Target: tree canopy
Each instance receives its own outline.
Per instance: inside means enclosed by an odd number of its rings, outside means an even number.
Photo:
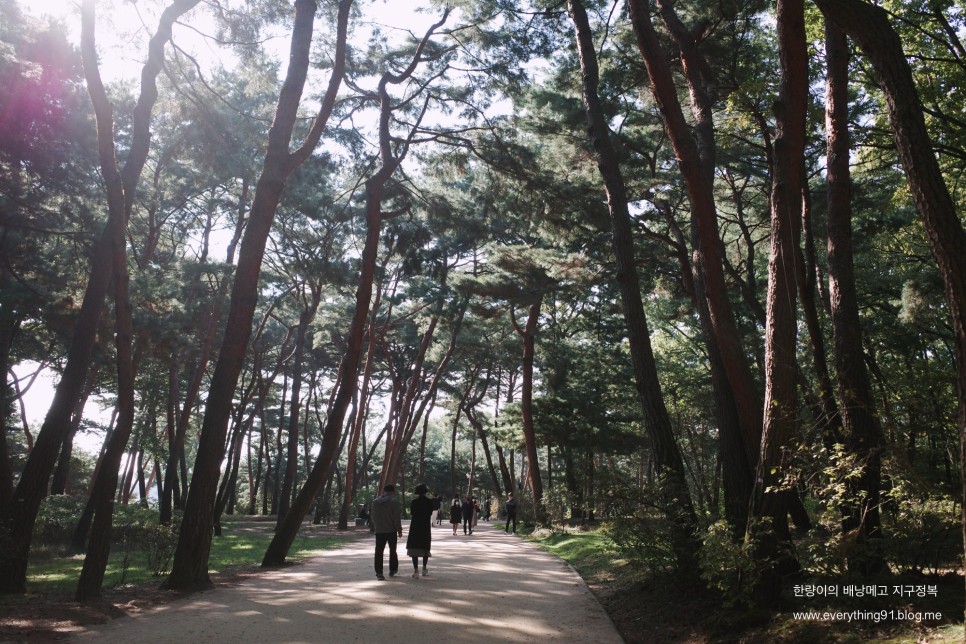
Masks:
[[[43,16],[17,0],[0,4],[0,366],[5,376],[0,422],[0,590],[23,593],[34,523],[47,495],[74,495],[83,511],[73,541],[88,552],[77,593],[82,600],[100,593],[115,501],[148,505],[179,534],[169,588],[206,587],[208,548],[225,513],[275,515],[277,531],[262,564],[281,565],[304,518],[336,518],[341,530],[383,484],[426,485],[444,498],[521,496],[531,525],[610,525],[614,540],[646,568],[640,534],[693,584],[740,568],[734,587],[767,605],[793,575],[891,573],[961,571],[966,445],[966,265],[963,102],[966,14],[960,2],[626,0],[506,0],[400,3],[365,0],[84,2],[78,11]],[[955,537],[912,559],[908,512],[928,499],[929,520]],[[41,372],[53,378],[49,409],[28,408],[26,393]],[[724,562],[707,555],[722,533],[738,554]],[[99,462],[85,481],[76,470],[83,443]]]

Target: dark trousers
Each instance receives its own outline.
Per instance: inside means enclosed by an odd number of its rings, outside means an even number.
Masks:
[[[374,563],[374,568],[377,575],[383,574],[383,562],[385,548],[388,542],[389,548],[389,571],[391,576],[398,571],[399,565],[397,553],[397,533],[393,532],[391,533],[375,533],[376,541]]]
[[[510,532],[510,524],[512,520],[513,527],[512,529],[515,534],[517,526],[517,520],[516,513],[515,512],[507,514],[506,521],[505,532]]]
[[[473,529],[472,520],[472,515],[469,516],[471,517],[463,519],[463,526],[464,534],[465,534]]]

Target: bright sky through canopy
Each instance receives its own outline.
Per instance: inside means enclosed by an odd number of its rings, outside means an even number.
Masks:
[[[171,0],[96,0],[97,29],[95,35],[98,47],[102,77],[108,82],[126,79],[137,80],[143,61],[146,43],[156,28],[159,16]],[[438,18],[441,12],[430,8],[428,3],[421,0],[357,0],[356,5],[364,14],[362,20],[354,20],[351,26],[356,46],[363,46],[374,28],[380,28],[384,37],[390,38],[395,31],[402,38],[410,33],[420,35]],[[217,65],[232,66],[233,55],[225,48],[214,42],[215,25],[204,2],[198,8],[186,15],[174,29],[174,41],[178,47],[187,51],[209,69]],[[80,0],[46,0],[41,3],[17,0],[25,13],[39,17],[48,17],[64,24],[73,42],[79,46],[80,34]],[[290,35],[282,25],[274,29],[274,35],[263,43],[268,51],[274,51],[280,59],[287,55]],[[241,11],[239,2],[229,0],[218,3],[223,7]],[[327,27],[317,22],[316,30]]]

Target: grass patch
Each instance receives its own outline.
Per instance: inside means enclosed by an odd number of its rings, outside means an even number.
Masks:
[[[623,557],[605,531],[539,530],[525,538],[542,549],[566,561],[586,580],[628,644],[651,644],[655,642],[681,642],[704,643],[735,641],[789,643],[805,642],[902,644],[963,642],[964,629],[957,616],[962,614],[962,579],[958,577],[940,581],[940,604],[931,606],[928,610],[939,610],[955,622],[940,625],[910,622],[815,622],[793,619],[793,611],[816,609],[790,604],[772,612],[752,607],[728,607],[719,594],[700,585],[685,585],[673,575],[645,571]],[[840,602],[817,610],[844,611],[854,609]]]
[[[568,562],[584,579],[592,582],[599,581],[614,581],[618,578],[630,574],[627,560],[619,554],[613,542],[605,532],[599,530],[591,531],[555,531],[539,530],[527,537],[540,548]]]
[[[227,533],[213,539],[209,561],[209,570],[214,573],[222,572],[228,569],[253,564],[259,565],[273,535],[269,534]],[[325,551],[337,548],[348,542],[348,538],[338,537],[321,538],[309,536],[298,536],[289,551],[288,560],[295,560],[310,557]]]
[[[74,593],[84,562],[84,554],[71,554],[48,549],[31,555],[27,573],[27,583],[30,593],[49,595],[69,595]],[[220,573],[233,569],[259,565],[273,535],[269,532],[232,531],[232,526],[228,525],[222,536],[213,538],[209,559],[209,572]],[[113,547],[105,573],[103,588],[107,589],[129,584],[139,584],[157,581],[162,577],[155,575],[144,552],[139,550]],[[289,551],[289,560],[299,560],[344,545],[350,539],[340,536],[298,536]]]

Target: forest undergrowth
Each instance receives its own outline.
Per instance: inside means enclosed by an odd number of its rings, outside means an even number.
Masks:
[[[29,593],[0,597],[0,641],[46,642],[66,639],[90,625],[102,624],[182,597],[187,593],[161,589],[161,575],[157,574],[160,550],[141,531],[139,543],[133,537],[138,525],[136,518],[121,523],[108,566],[102,596],[97,601],[79,602],[74,600],[74,592],[84,555],[74,553],[66,546],[57,517],[69,518],[70,512],[47,511],[45,529],[28,572]],[[274,517],[258,516],[233,519],[223,522],[223,535],[213,540],[210,563],[211,579],[215,587],[234,586],[262,571],[260,562],[273,533]],[[356,538],[368,538],[368,529],[337,531],[334,524],[305,525],[292,548],[291,562],[297,562],[325,550],[337,548]]]
[[[829,642],[923,643],[963,641],[963,607],[964,581],[961,574],[952,570],[923,572],[887,572],[871,581],[807,571],[785,583],[780,600],[768,609],[753,606],[733,589],[710,588],[707,581],[687,583],[662,561],[652,561],[650,566],[621,549],[607,525],[557,525],[552,529],[537,530],[528,537],[533,543],[570,564],[585,580],[628,644],[687,643]],[[927,589],[926,597],[891,598],[843,596],[844,588],[862,586]],[[838,596],[817,595],[816,589],[836,588]],[[942,619],[915,619],[930,613],[941,613]],[[713,539],[708,539],[709,547],[715,548]]]

